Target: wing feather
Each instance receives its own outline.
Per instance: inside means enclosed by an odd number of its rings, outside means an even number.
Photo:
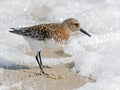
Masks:
[[[9,32],[20,35],[33,38],[33,39],[42,40],[43,40],[48,37],[48,33],[49,33],[46,27],[45,29],[45,26],[40,26],[36,25],[38,26],[25,27],[21,28],[9,28],[13,30],[11,31],[9,31]]]

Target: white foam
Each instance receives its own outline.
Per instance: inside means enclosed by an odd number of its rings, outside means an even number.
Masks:
[[[2,0],[0,4],[0,38],[0,67],[12,65],[16,63],[17,64],[32,65],[32,66],[37,65],[36,61],[35,61],[34,57],[26,54],[26,51],[30,49],[29,45],[26,42],[23,38],[23,37],[9,33],[9,27],[18,27],[31,25],[46,22],[57,22],[62,21],[67,18],[69,17],[73,17],[79,20],[81,23],[82,28],[89,32],[92,36],[91,38],[88,37],[82,34],[80,34],[76,36],[71,37],[70,41],[69,39],[69,44],[64,49],[65,52],[70,54],[73,56],[70,58],[61,58],[61,60],[57,59],[53,59],[53,57],[50,61],[47,57],[43,60],[45,64],[57,64],[62,62],[65,63],[69,62],[74,59],[75,65],[72,70],[75,71],[79,71],[79,74],[85,76],[91,77],[96,79],[96,82],[92,83],[88,83],[83,86],[83,87],[77,89],[84,90],[102,90],[100,89],[107,90],[119,90],[120,88],[120,55],[119,50],[120,52],[120,46],[119,48],[120,42],[120,30],[119,32],[120,26],[120,1],[118,0],[99,0],[101,1],[95,0],[71,0],[67,1],[63,0],[57,1],[59,0],[49,0],[49,4],[47,0],[40,1],[38,0],[31,1],[33,0],[19,0],[21,1],[11,0],[12,1],[6,0],[4,1]],[[1,86],[0,89],[6,90],[10,88],[11,87]]]

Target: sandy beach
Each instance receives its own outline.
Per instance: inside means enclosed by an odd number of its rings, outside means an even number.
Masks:
[[[74,65],[74,62],[69,62],[71,63],[63,64],[62,63],[57,65],[51,66],[51,68],[45,68],[45,73],[46,71],[49,75],[48,76],[44,75],[38,75],[39,73],[39,68],[38,66],[32,67],[27,68],[27,66],[24,66],[23,69],[19,69],[11,68],[5,69],[1,75],[2,79],[0,79],[0,83],[2,86],[3,82],[3,81],[9,85],[11,85],[11,87],[9,87],[9,90],[72,90],[79,87],[83,85],[87,82],[87,77],[83,77],[74,72],[71,71],[71,69]],[[60,48],[58,49],[43,49],[42,52],[43,57],[52,57],[57,58],[64,57],[68,57],[71,55],[64,54],[62,50]],[[27,54],[35,55],[32,52],[27,52]],[[51,53],[49,52],[52,51]]]

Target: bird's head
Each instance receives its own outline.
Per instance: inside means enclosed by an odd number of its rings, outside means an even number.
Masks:
[[[66,27],[73,32],[78,31],[80,31],[90,37],[92,36],[89,34],[84,30],[80,27],[80,22],[73,18],[69,18],[67,19],[64,21],[63,21],[62,25]]]

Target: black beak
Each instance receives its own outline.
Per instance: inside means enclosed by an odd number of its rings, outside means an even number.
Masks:
[[[81,28],[80,31],[90,37],[92,36],[86,32],[86,31]]]

